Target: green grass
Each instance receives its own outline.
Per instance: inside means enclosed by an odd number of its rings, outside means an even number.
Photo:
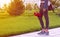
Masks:
[[[37,28],[39,24],[37,18],[33,16],[30,17],[26,16],[19,16],[17,17],[8,18],[4,19],[0,19],[0,35],[9,34],[13,33],[12,34],[19,32],[21,32],[32,31],[35,30],[36,28],[39,29]]]
[[[31,32],[32,31],[40,30],[41,26],[40,28],[40,24],[38,18],[35,16],[19,16],[17,17],[12,17],[1,19],[0,20],[0,35],[6,35],[19,33]],[[60,17],[51,12],[49,12],[49,16],[50,24],[50,28],[52,28],[59,27],[60,25]]]
[[[49,13],[49,17],[50,23],[50,28],[59,27],[60,27],[60,17],[54,13]]]

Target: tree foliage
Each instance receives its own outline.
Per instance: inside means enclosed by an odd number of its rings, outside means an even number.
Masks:
[[[60,6],[60,0],[50,0],[51,2],[56,8]]]
[[[26,10],[32,10],[32,5],[29,3],[27,3],[26,6]]]
[[[18,0],[15,0],[11,2],[9,6],[9,10],[8,11],[11,16],[16,16],[21,15],[24,11],[24,6],[22,1]]]
[[[60,8],[59,10],[60,4],[60,0],[50,0],[53,5],[54,5],[57,10],[57,12],[55,12],[56,14],[60,16]]]
[[[36,10],[40,8],[38,6],[35,2],[34,6],[34,10],[35,8]]]

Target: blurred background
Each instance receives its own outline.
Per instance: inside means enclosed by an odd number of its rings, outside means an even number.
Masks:
[[[39,12],[40,10],[40,2],[42,1],[38,0],[0,0],[0,36],[2,37],[6,37],[12,35],[21,34],[29,32],[37,31],[41,29],[39,21],[37,17],[37,16],[34,15],[34,12]],[[60,27],[60,0],[50,0],[48,4],[48,8],[49,12],[48,10],[49,20],[50,20],[49,23],[49,25],[50,23],[49,28],[55,28]],[[44,16],[43,18],[44,22],[45,22]]]

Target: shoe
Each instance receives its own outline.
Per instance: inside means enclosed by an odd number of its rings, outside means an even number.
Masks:
[[[46,32],[43,34],[48,35],[49,35],[49,32]]]
[[[41,31],[41,32],[37,34],[41,35],[45,34],[45,31]]]

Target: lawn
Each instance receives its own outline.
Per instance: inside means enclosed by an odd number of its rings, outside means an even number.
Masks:
[[[33,31],[40,30],[41,29],[39,21],[37,17],[35,16],[23,16],[11,17],[9,15],[9,18],[2,18],[4,19],[0,18],[0,36],[3,35],[18,34],[25,33],[27,32],[31,32]],[[50,24],[49,22],[50,26],[49,24],[50,28],[60,27],[60,18],[57,14],[56,16],[55,13],[49,12],[49,16]]]

